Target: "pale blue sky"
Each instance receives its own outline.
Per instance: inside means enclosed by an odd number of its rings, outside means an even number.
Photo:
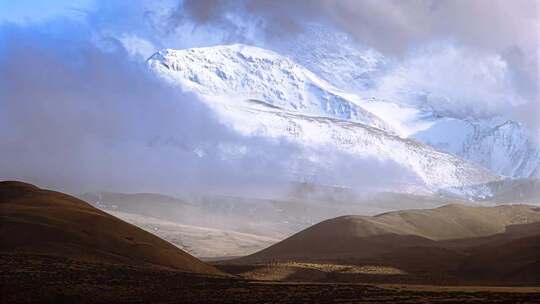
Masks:
[[[36,22],[47,21],[58,17],[62,18],[77,19],[84,17],[84,11],[91,10],[94,5],[94,0],[0,0],[0,23],[9,22],[20,24],[24,24]]]

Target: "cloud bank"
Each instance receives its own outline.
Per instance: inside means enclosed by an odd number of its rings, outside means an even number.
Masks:
[[[540,4],[533,0],[508,1],[500,0],[454,0],[380,1],[374,0],[354,1],[313,0],[307,6],[305,1],[226,0],[186,0],[180,2],[169,16],[169,25],[176,26],[194,24],[194,31],[213,29],[228,41],[255,43],[253,36],[260,36],[268,46],[290,39],[293,44],[296,35],[303,32],[311,23],[320,23],[346,33],[352,37],[362,46],[371,47],[396,60],[397,67],[383,81],[407,68],[413,63],[433,63],[426,68],[443,68],[430,76],[437,85],[426,83],[425,90],[436,90],[433,95],[442,95],[447,92],[453,92],[438,107],[455,110],[456,115],[472,110],[479,113],[505,114],[526,124],[540,133],[539,117],[540,113],[539,76],[540,48]],[[463,74],[468,82],[442,84],[450,78],[444,75],[445,67],[451,75]],[[471,58],[480,59],[480,63],[474,65],[478,77],[470,79],[472,67],[458,62],[460,58],[469,63]],[[440,54],[456,51],[463,57],[455,59],[452,66],[445,66],[450,58]],[[254,29],[245,26],[246,20],[251,20]],[[441,45],[445,45],[449,50],[441,50]],[[410,76],[412,82],[418,81]],[[227,32],[235,35],[226,36]]]
[[[157,192],[175,194],[190,192],[241,193],[264,191],[284,191],[283,185],[292,182],[309,182],[321,184],[346,186],[361,190],[386,186],[393,183],[417,182],[408,170],[393,163],[370,158],[360,158],[327,148],[305,148],[285,140],[243,136],[223,124],[196,96],[169,86],[157,79],[142,62],[132,60],[120,44],[93,42],[92,35],[74,24],[62,24],[63,32],[49,30],[58,26],[54,24],[30,27],[4,26],[0,33],[1,40],[7,42],[0,52],[0,166],[0,178],[5,179],[19,179],[74,193],[99,190],[137,192]]]
[[[219,24],[221,28],[240,30],[235,18],[235,14],[248,18],[258,18],[258,27],[267,33],[269,37],[276,36],[281,39],[285,36],[301,31],[307,21],[325,22],[349,33],[363,44],[367,44],[383,52],[397,53],[404,52],[421,44],[443,39],[456,40],[470,46],[501,50],[511,47],[536,48],[539,37],[539,3],[533,0],[508,1],[500,0],[426,0],[408,1],[388,0],[384,1],[372,0],[359,1],[351,0],[336,1],[330,0],[312,0],[308,5],[302,0],[278,1],[256,0],[185,0],[180,2],[170,17],[176,24],[184,22],[194,22],[199,25]]]

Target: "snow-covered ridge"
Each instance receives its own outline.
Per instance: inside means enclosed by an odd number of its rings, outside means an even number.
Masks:
[[[286,55],[299,64],[313,72],[318,76],[335,86],[348,92],[359,93],[374,87],[377,76],[389,65],[391,61],[375,50],[358,44],[353,38],[344,33],[333,30],[325,26],[310,23],[302,32],[296,34],[294,41],[286,40],[273,47],[278,53]]]
[[[438,119],[431,128],[413,135],[419,140],[435,147],[440,150],[449,152],[470,160],[505,176],[512,177],[540,177],[540,151],[532,141],[529,132],[519,123],[498,118],[471,121],[451,118]]]
[[[358,122],[390,132],[395,132],[385,121],[360,106],[358,97],[349,95],[337,89],[308,70],[289,59],[271,51],[247,45],[236,44],[230,45],[182,50],[174,50],[168,49],[160,51],[147,60],[151,67],[174,83],[180,83],[183,87],[203,95],[210,96],[229,97],[235,101],[239,99],[261,101],[286,110]]]
[[[402,138],[379,129],[370,127],[363,124],[332,118],[314,116],[268,107],[262,107],[256,108],[240,102],[236,105],[218,103],[214,105],[214,109],[237,130],[244,134],[261,134],[271,137],[280,137],[284,136],[303,145],[310,146],[331,146],[338,150],[360,156],[369,156],[384,160],[391,160],[401,165],[417,175],[429,191],[453,187],[470,186],[498,180],[498,176],[483,168],[462,159],[443,152],[438,151],[429,146],[411,139]],[[402,185],[405,187],[391,190],[408,192],[412,188],[408,185]]]
[[[453,154],[471,161],[504,176],[540,178],[540,145],[534,141],[527,127],[513,121],[511,117],[476,115],[482,107],[463,108],[464,100],[489,105],[494,98],[500,98],[497,88],[504,79],[505,63],[496,57],[479,57],[463,58],[463,50],[453,47],[445,48],[435,47],[431,50],[436,58],[432,63],[430,55],[406,63],[395,62],[372,49],[366,48],[344,33],[319,25],[311,25],[293,40],[284,41],[277,49],[337,87],[362,97],[361,106],[382,119],[393,127],[400,136],[413,138],[434,147],[438,150]],[[453,74],[449,76],[453,83],[439,83],[440,79],[431,79],[430,72],[437,74],[436,67]],[[452,86],[471,85],[476,85],[471,94],[460,95],[452,90]],[[467,67],[452,68],[458,62]],[[493,79],[486,76],[491,74],[495,75]],[[427,63],[437,64],[435,68]],[[501,94],[506,100],[507,94]]]
[[[358,96],[338,90],[298,64],[273,52],[254,47],[237,45],[181,50],[164,50],[157,53],[148,60],[150,67],[161,77],[185,90],[190,90],[200,95],[220,117],[238,131],[245,134],[256,134],[271,137],[286,137],[304,146],[330,146],[340,151],[364,157],[374,157],[385,160],[391,160],[414,172],[430,190],[484,183],[500,179],[497,175],[462,159],[434,149],[413,139],[401,138],[381,119],[362,108],[363,101]]]

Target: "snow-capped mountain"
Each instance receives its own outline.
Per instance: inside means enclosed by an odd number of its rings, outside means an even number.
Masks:
[[[505,176],[514,177],[540,177],[540,150],[531,142],[531,138],[526,129],[517,122],[504,120],[497,118],[472,121],[468,120],[449,118],[440,118],[430,128],[414,134],[414,138],[431,145],[442,151],[446,151],[470,160]]]
[[[373,49],[363,47],[357,43],[350,37],[344,33],[339,32],[317,24],[310,24],[305,30],[297,34],[293,42],[289,40],[279,41],[268,46],[279,53],[289,57],[299,64],[313,72],[318,76],[337,87],[349,92],[358,93],[373,88],[378,75],[385,71],[391,62],[381,54]]]
[[[391,160],[411,170],[432,190],[442,188],[479,184],[500,179],[496,175],[483,168],[414,140],[397,136],[392,128],[383,120],[361,106],[368,103],[356,95],[339,90],[303,67],[276,53],[258,48],[240,45],[231,45],[182,50],[163,50],[153,55],[148,61],[151,68],[159,75],[170,82],[200,95],[223,119],[241,133],[278,137],[285,136],[303,145],[312,146],[331,146],[344,152],[362,156],[370,156],[385,160]]]
[[[306,69],[289,59],[271,51],[251,46],[237,44],[232,45],[183,50],[163,50],[153,55],[149,60],[150,65],[164,76],[181,83],[184,87],[204,95],[250,100],[258,100],[285,110],[314,115],[331,117],[358,122],[388,131],[393,132],[392,128],[381,119],[361,107],[354,99],[356,97],[339,90]]]
[[[540,146],[532,140],[530,132],[522,125],[506,117],[473,115],[470,111],[455,113],[445,106],[457,101],[432,90],[436,88],[416,83],[408,67],[399,65],[373,50],[362,46],[345,34],[322,26],[312,25],[297,36],[293,43],[283,42],[277,49],[330,83],[339,88],[362,97],[361,106],[384,120],[402,137],[413,138],[442,151],[457,155],[487,168],[498,174],[510,177],[540,177]],[[460,52],[450,48],[449,52],[440,52],[439,56],[460,57]],[[481,73],[483,68],[490,68],[481,65],[477,73]],[[429,64],[429,62],[416,62],[417,65]],[[437,104],[438,109],[432,105]]]

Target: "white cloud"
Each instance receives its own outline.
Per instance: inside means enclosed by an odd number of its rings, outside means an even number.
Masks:
[[[379,84],[374,94],[388,99],[423,105],[431,108],[436,112],[445,115],[461,117],[483,117],[503,114],[513,107],[527,102],[515,92],[508,64],[498,54],[488,53],[465,47],[458,47],[446,42],[419,49],[411,53],[379,80]]]
[[[132,34],[123,34],[119,39],[123,46],[130,55],[136,59],[134,60],[142,61],[146,60],[158,50],[152,43],[136,35]]]

